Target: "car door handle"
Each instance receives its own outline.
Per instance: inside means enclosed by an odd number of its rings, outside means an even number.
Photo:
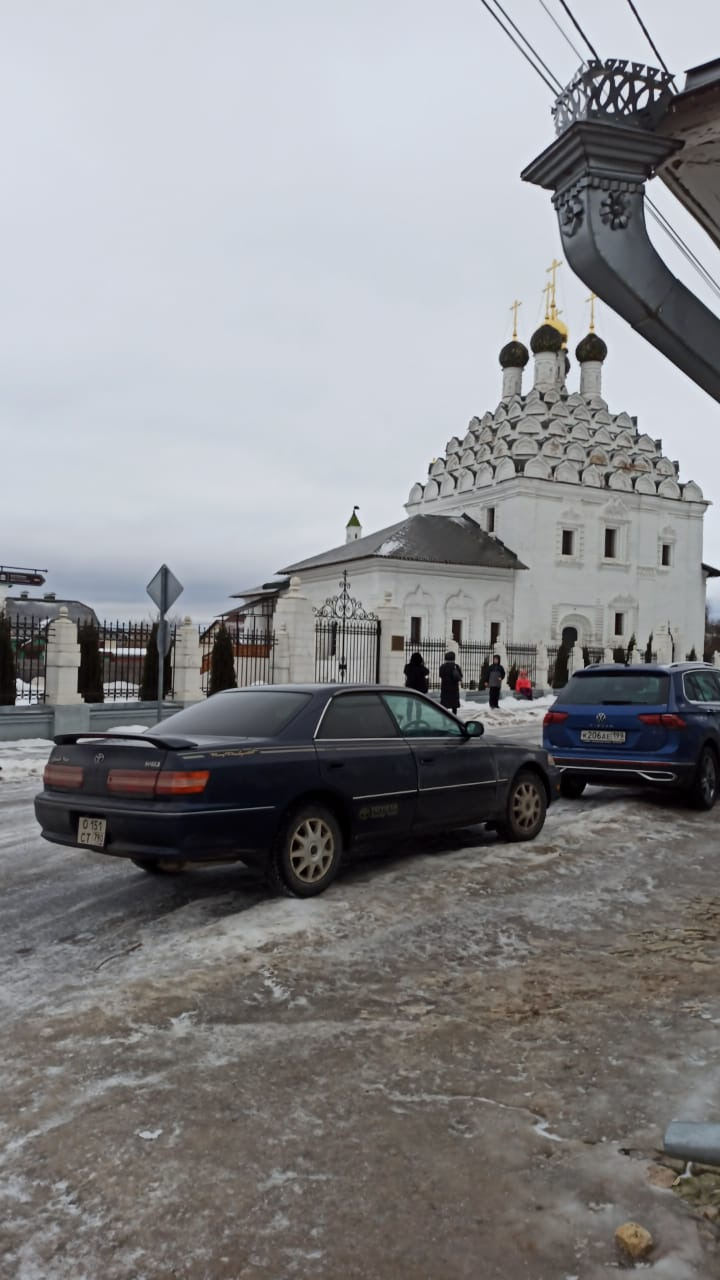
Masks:
[[[345,763],[344,761],[334,761],[329,763],[329,769],[339,769],[344,767]]]
[[[431,764],[435,762],[435,757],[420,757],[420,763],[425,764]]]

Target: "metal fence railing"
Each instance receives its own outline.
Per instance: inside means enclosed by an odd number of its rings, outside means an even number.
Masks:
[[[47,621],[32,617],[15,616],[4,620],[9,628],[11,647],[15,664],[16,686],[16,704],[44,702],[47,652]]]
[[[99,645],[103,669],[102,673],[104,702],[124,702],[140,700],[142,683],[148,647],[156,644],[155,633],[151,621],[126,623],[105,621],[99,626]],[[165,681],[166,686],[172,687],[174,672],[174,650],[175,628],[171,625],[171,648],[165,661],[169,668]],[[158,695],[156,681],[152,681],[151,701]],[[156,662],[156,657],[154,653],[151,658]]]
[[[223,622],[231,639],[235,663],[235,672],[238,687],[246,687],[255,684],[273,684],[274,678],[276,639],[274,632],[262,628],[247,631],[241,621],[230,619],[220,619],[209,628],[200,630],[201,654],[201,687],[205,695],[209,693],[213,649],[218,631]]]

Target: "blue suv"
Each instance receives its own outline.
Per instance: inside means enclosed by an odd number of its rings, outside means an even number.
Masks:
[[[573,799],[581,795],[587,783],[598,785],[644,786],[683,790],[694,807],[709,810],[714,806],[720,787],[720,670],[708,664],[687,662],[670,664],[594,665],[575,672],[543,719],[543,746],[552,754],[561,772],[560,793]]]

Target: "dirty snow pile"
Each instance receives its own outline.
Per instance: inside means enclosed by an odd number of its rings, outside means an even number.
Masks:
[[[40,779],[54,743],[50,740],[39,738],[8,742],[0,741],[0,784],[11,782],[20,782],[36,777]]]
[[[486,702],[461,701],[457,716],[465,721],[472,720],[480,720],[488,727],[513,726],[523,724],[541,724],[546,711],[556,701],[556,695],[552,693],[530,701],[522,698],[517,698],[509,694],[501,697],[499,707],[492,710]]]

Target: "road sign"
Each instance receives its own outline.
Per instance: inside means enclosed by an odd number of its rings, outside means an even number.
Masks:
[[[163,616],[183,591],[183,587],[164,563],[147,586],[147,592],[160,611]]]

